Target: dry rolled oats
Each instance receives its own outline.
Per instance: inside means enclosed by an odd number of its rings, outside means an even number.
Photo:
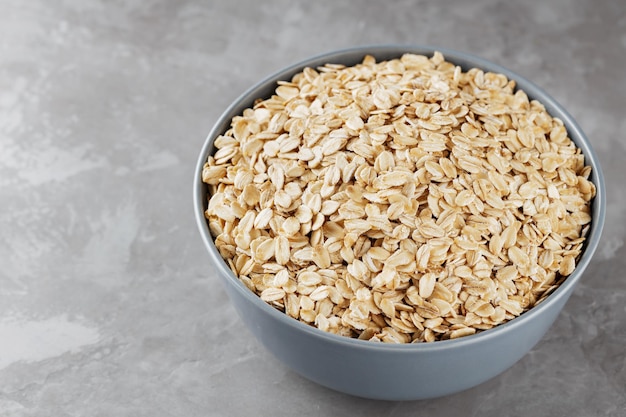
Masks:
[[[289,316],[329,332],[361,339],[394,343],[427,342],[463,337],[511,320],[543,300],[574,270],[591,220],[590,203],[596,192],[582,153],[568,137],[562,121],[549,115],[542,104],[529,98],[502,74],[487,73],[477,68],[466,71],[446,61],[439,52],[430,57],[407,54],[398,59],[377,63],[371,55],[353,67],[331,64],[315,69],[308,67],[288,81],[280,81],[272,97],[260,100],[233,119],[229,130],[215,139],[215,152],[203,167],[202,178],[209,190],[206,217],[217,248],[238,278],[262,299]]]

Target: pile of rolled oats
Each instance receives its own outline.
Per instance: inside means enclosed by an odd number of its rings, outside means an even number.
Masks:
[[[257,100],[252,108],[233,118],[230,129],[214,141],[216,150],[205,165],[201,176],[209,189],[207,217],[218,250],[238,278],[263,300],[296,319],[333,333],[368,340],[399,343],[445,340],[470,335],[508,321],[537,304],[573,271],[591,221],[590,201],[596,194],[581,152],[569,138],[561,120],[551,117],[539,101],[530,101],[505,75],[474,69],[465,72],[436,53],[431,58],[410,54],[378,64],[371,55],[353,67],[329,64],[317,69],[307,68],[288,81],[280,82],[272,98]]]

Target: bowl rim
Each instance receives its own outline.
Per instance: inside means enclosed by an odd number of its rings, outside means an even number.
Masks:
[[[426,352],[435,350],[456,349],[487,342],[491,339],[510,332],[530,321],[564,297],[568,297],[590,262],[599,244],[606,215],[605,181],[598,158],[583,130],[565,108],[540,87],[522,76],[498,64],[475,55],[447,48],[420,44],[372,44],[340,49],[318,54],[299,61],[272,73],[248,88],[233,101],[220,116],[207,136],[202,147],[194,170],[193,199],[195,220],[203,241],[218,272],[244,298],[265,313],[296,331],[307,333],[311,336],[324,339],[328,342],[368,350],[396,352]],[[254,93],[270,84],[275,88],[277,80],[286,80],[306,67],[316,67],[325,63],[332,63],[348,56],[362,54],[361,59],[368,54],[376,56],[383,54],[399,57],[404,53],[416,53],[431,56],[436,51],[441,52],[446,60],[462,67],[466,71],[469,66],[503,74],[516,82],[516,89],[523,89],[530,98],[540,101],[552,116],[562,120],[569,136],[585,155],[585,163],[592,166],[591,178],[596,188],[596,195],[592,201],[592,220],[583,251],[574,271],[550,294],[543,301],[511,320],[475,334],[455,339],[430,342],[396,344],[368,341],[329,333],[288,316],[262,300],[239,280],[219,254],[209,230],[204,214],[206,199],[206,186],[201,179],[202,168],[212,150],[214,139],[221,134],[240,106],[257,98]]]

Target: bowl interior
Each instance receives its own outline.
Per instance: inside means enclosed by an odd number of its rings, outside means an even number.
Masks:
[[[475,56],[453,50],[423,46],[399,45],[379,45],[354,48],[327,53],[295,64],[267,77],[243,93],[221,116],[209,134],[200,153],[194,173],[194,208],[197,225],[200,231],[202,238],[221,277],[226,277],[225,284],[231,286],[250,302],[256,304],[270,315],[299,331],[310,332],[318,336],[338,343],[375,349],[439,349],[454,345],[471,344],[488,338],[497,332],[509,331],[541,314],[543,310],[569,296],[591,259],[598,245],[605,219],[605,190],[604,179],[598,159],[583,131],[563,107],[539,87],[517,74],[499,65]],[[553,117],[557,117],[563,121],[572,140],[583,152],[586,164],[592,167],[591,181],[596,185],[597,193],[591,205],[592,215],[591,227],[575,270],[560,286],[541,303],[515,318],[491,329],[458,339],[440,341],[424,344],[391,345],[353,339],[328,333],[291,318],[267,304],[240,282],[219,254],[211,236],[204,215],[207,205],[207,187],[201,180],[202,168],[207,159],[214,151],[213,143],[216,137],[228,130],[232,117],[241,114],[244,109],[251,107],[257,98],[267,98],[273,93],[279,80],[288,80],[306,67],[314,68],[329,63],[337,63],[349,66],[360,63],[365,55],[372,55],[379,61],[397,58],[406,53],[413,53],[431,56],[434,51],[440,51],[448,61],[460,66],[465,70],[475,67],[488,71],[501,73],[516,81],[518,89],[524,90],[530,99],[535,99],[541,102]]]

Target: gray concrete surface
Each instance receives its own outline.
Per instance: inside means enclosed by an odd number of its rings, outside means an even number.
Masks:
[[[511,2],[491,0],[433,2],[415,1],[358,2],[322,1],[164,1],[0,0],[0,416],[347,416],[626,416],[626,187],[626,81],[626,3],[622,0],[558,0]],[[206,134],[226,106],[249,86],[275,70],[312,55],[344,47],[375,43],[413,43],[437,45],[474,53],[517,71],[546,89],[571,112],[588,135],[604,167],[608,189],[608,223],[597,255],[556,324],[536,347],[509,371],[478,387],[446,398],[406,403],[377,402],[349,397],[317,386],[285,368],[262,349],[240,323],[215,276],[193,222],[191,198],[193,167]]]

